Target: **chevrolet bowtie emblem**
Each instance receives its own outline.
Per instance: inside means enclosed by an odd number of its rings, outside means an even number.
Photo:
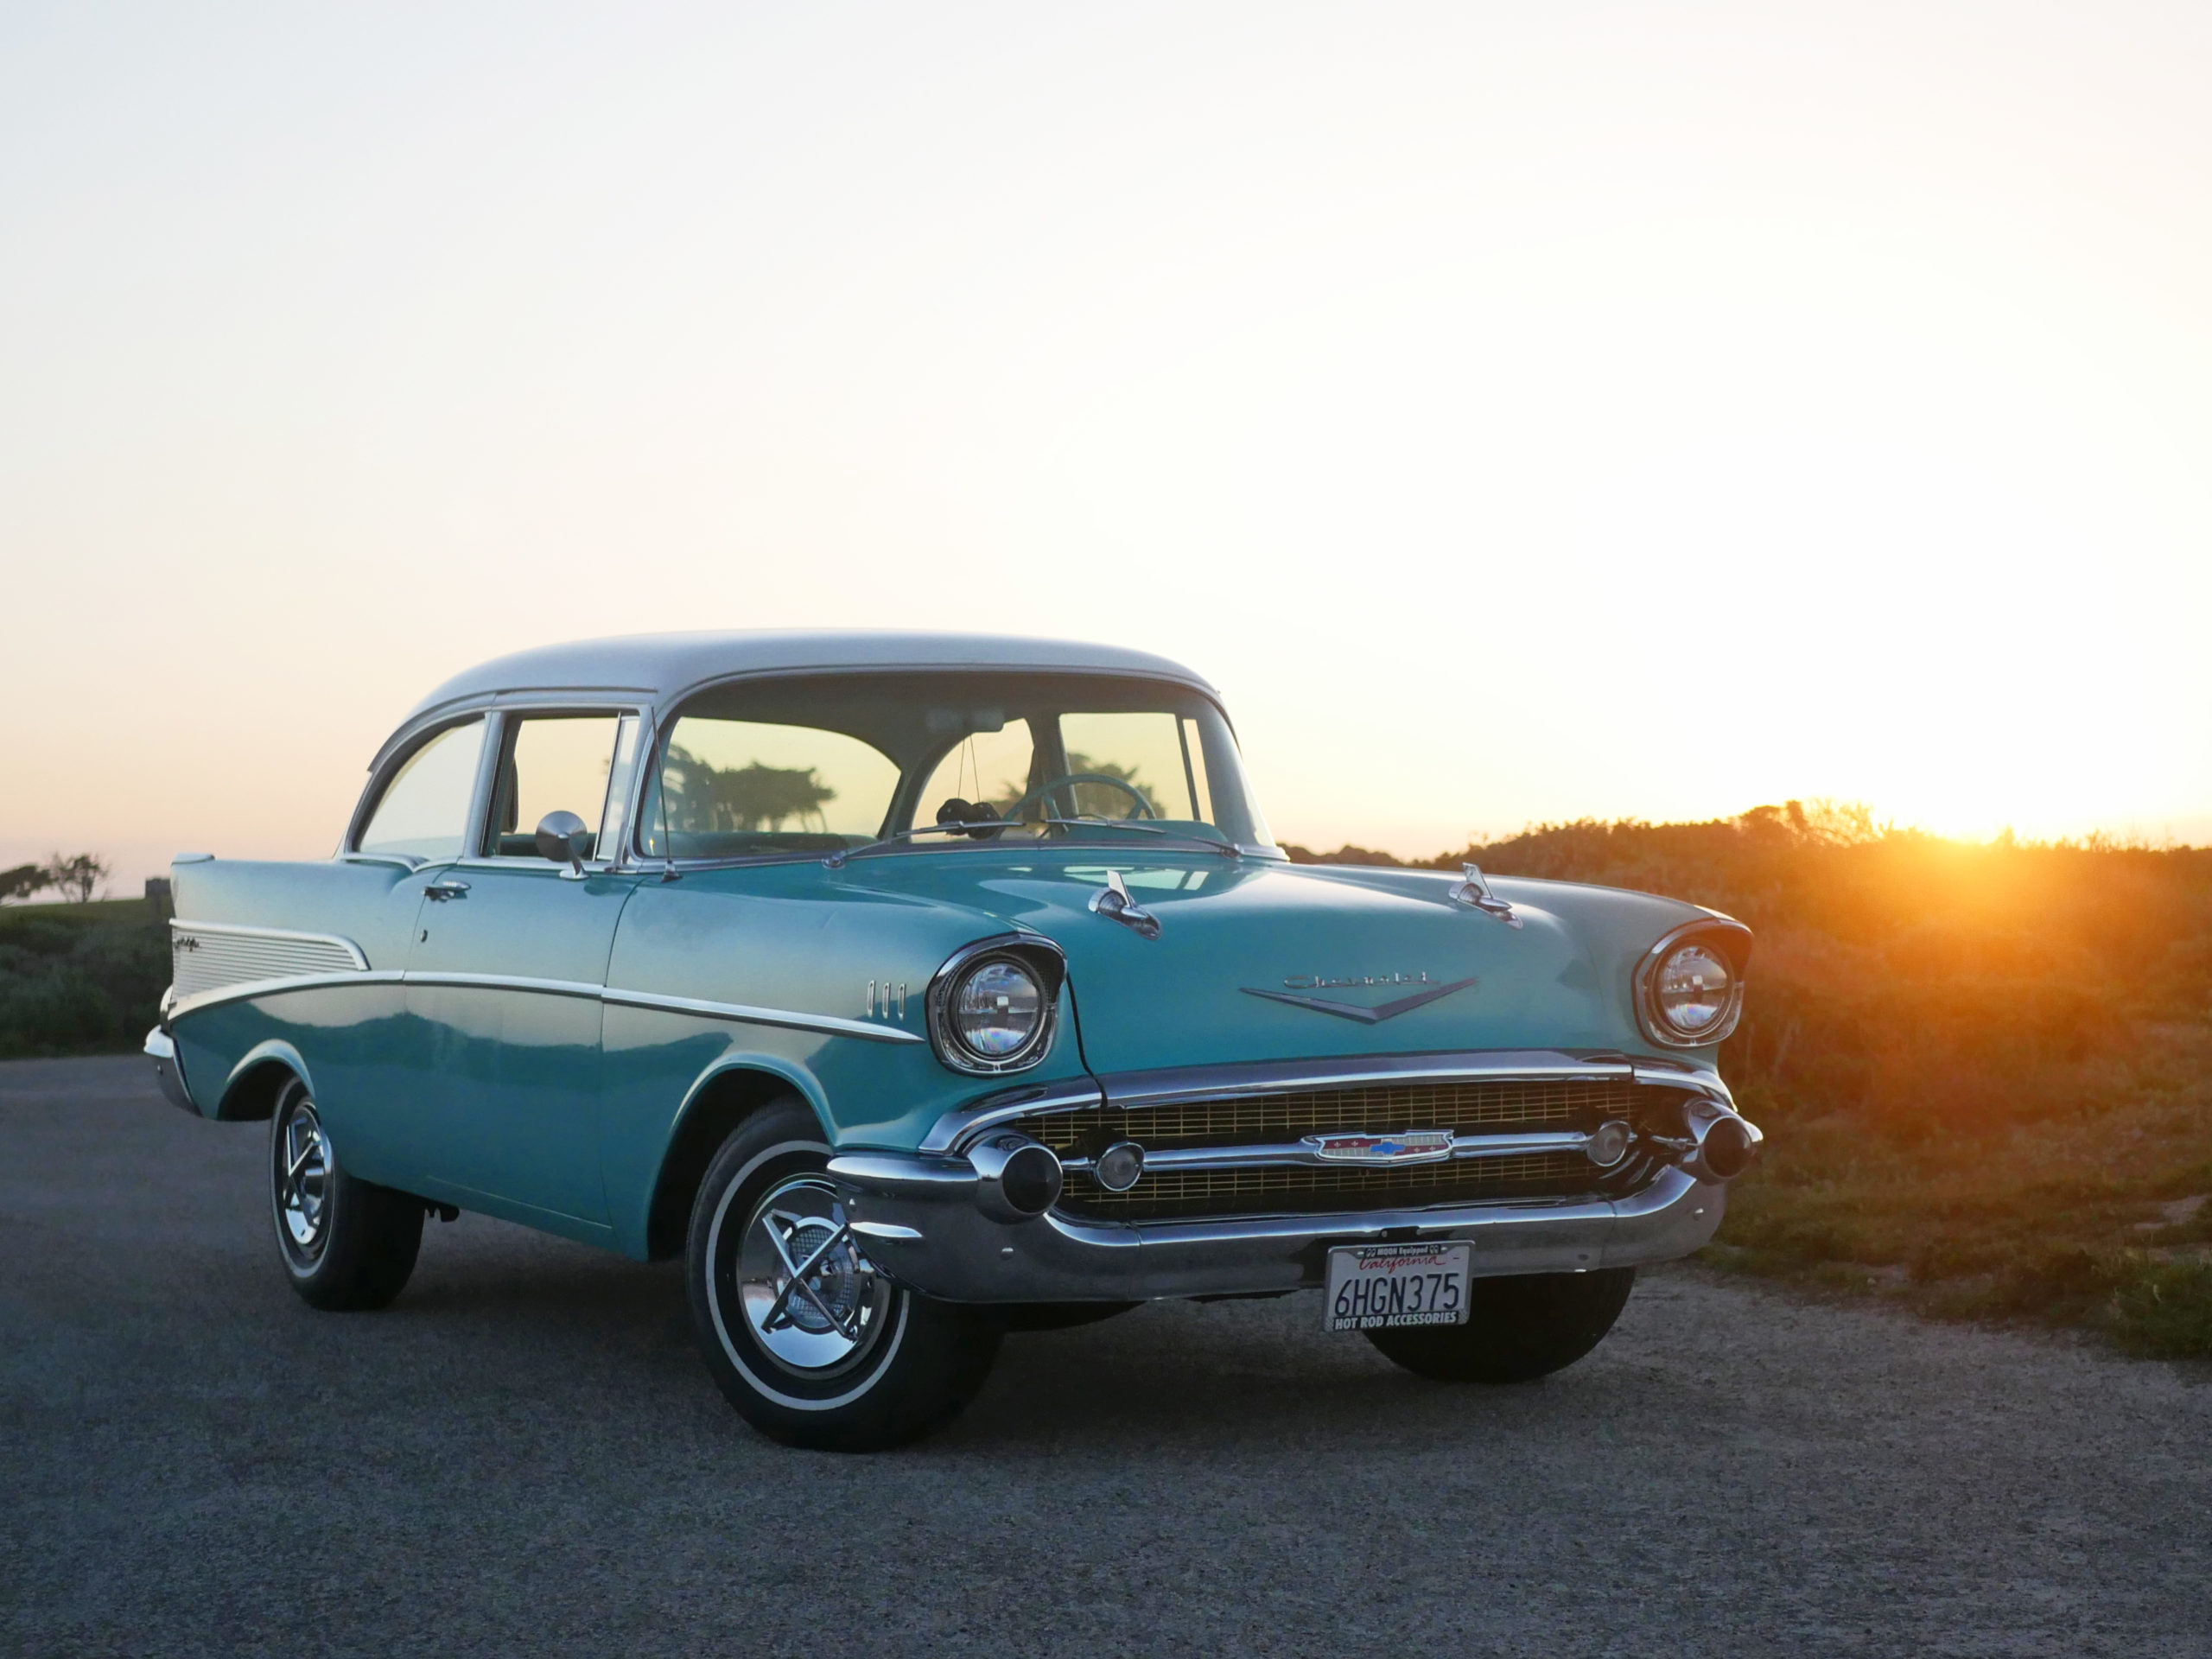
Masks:
[[[1279,991],[1240,987],[1245,994],[1365,1023],[1378,1023],[1428,1004],[1478,982],[1474,976],[1446,983],[1429,982],[1425,975],[1415,980],[1399,974],[1363,980],[1345,979],[1335,980],[1306,976],[1286,981],[1286,985],[1332,989],[1413,984],[1419,988],[1372,1006],[1287,990]]]
[[[1408,1130],[1388,1135],[1347,1133],[1306,1135],[1300,1143],[1322,1161],[1386,1166],[1398,1163],[1436,1161],[1452,1157],[1454,1137],[1451,1130]]]

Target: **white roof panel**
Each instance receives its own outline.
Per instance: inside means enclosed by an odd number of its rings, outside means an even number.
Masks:
[[[758,630],[633,635],[550,645],[499,658],[453,677],[416,706],[400,729],[437,709],[511,695],[622,692],[643,696],[658,709],[707,683],[749,674],[844,669],[1036,669],[1122,674],[1172,680],[1213,694],[1209,683],[1185,666],[1159,656],[1116,646],[1001,635],[890,631]]]

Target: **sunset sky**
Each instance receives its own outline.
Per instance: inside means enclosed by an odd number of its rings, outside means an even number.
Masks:
[[[2212,835],[2212,5],[2176,4],[1065,5],[61,7],[17,1],[0,11],[0,864],[60,849],[108,853],[127,892],[182,848],[247,857],[327,855],[381,737],[428,687],[474,660],[563,637],[702,626],[942,626],[1095,638],[1182,658],[1222,686],[1278,835],[1424,855],[1541,819],[1714,817],[1791,796],[1840,798],[1945,833]]]

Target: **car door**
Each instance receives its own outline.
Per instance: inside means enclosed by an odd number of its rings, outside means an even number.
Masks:
[[[425,1059],[417,1026],[407,1017],[402,976],[417,937],[425,888],[445,880],[472,843],[471,813],[480,787],[489,719],[476,712],[435,728],[395,756],[375,785],[336,862],[316,871],[315,925],[351,942],[367,963],[362,988],[324,993],[317,1002],[314,1028],[299,1039],[310,1065],[325,1127],[348,1166],[368,1179],[414,1191],[423,1171],[419,1091]]]
[[[419,1078],[427,1195],[582,1236],[597,1236],[607,1221],[598,1154],[601,1013],[600,996],[620,915],[639,878],[613,870],[640,728],[636,715],[611,709],[502,713],[498,721],[496,757],[474,850],[429,887],[408,968],[408,1008],[416,1022],[423,1061]],[[581,869],[540,856],[531,831],[554,810],[575,812],[594,839]]]

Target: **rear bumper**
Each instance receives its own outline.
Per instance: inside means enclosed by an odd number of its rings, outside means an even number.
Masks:
[[[1709,1241],[1724,1212],[1724,1186],[1668,1167],[1646,1191],[1627,1199],[1466,1205],[1403,1211],[1129,1224],[1080,1222],[1051,1211],[1025,1221],[1001,1224],[977,1208],[976,1173],[963,1160],[859,1152],[833,1158],[829,1169],[868,1258],[893,1278],[934,1298],[969,1303],[1126,1301],[1296,1290],[1324,1283],[1327,1249],[1334,1245],[1399,1241],[1463,1241],[1471,1244],[1473,1272],[1484,1276],[1573,1271],[1649,1263],[1687,1255]]]
[[[203,1116],[190,1096],[172,1036],[159,1026],[148,1032],[143,1050],[153,1064],[156,1083],[164,1098],[174,1105],[197,1116]]]

